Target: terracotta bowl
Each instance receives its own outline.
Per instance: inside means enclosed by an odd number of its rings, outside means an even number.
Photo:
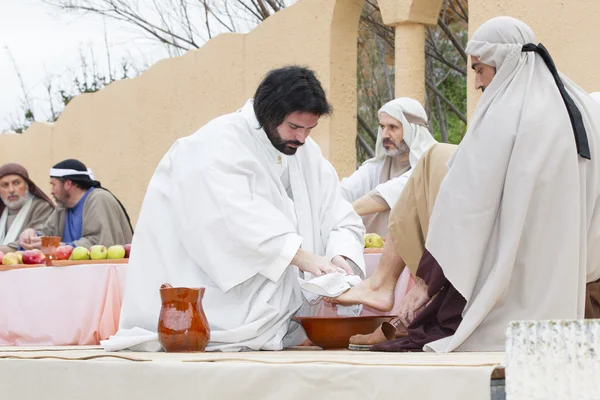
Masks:
[[[391,320],[395,316],[363,316],[361,317],[295,317],[294,319],[300,322],[311,342],[320,347],[325,349],[344,348],[348,347],[350,337],[356,334],[370,334],[384,322]]]

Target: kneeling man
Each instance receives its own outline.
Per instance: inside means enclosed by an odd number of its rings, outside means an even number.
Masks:
[[[321,116],[329,114],[331,109],[320,83],[311,70],[294,66],[271,71],[260,84],[254,96],[238,111],[212,120],[193,135],[178,140],[161,160],[150,182],[142,207],[132,247],[118,337],[142,330],[156,332],[160,307],[159,286],[167,282],[175,286],[206,287],[203,304],[211,330],[211,337],[207,350],[278,350],[301,343],[306,337],[292,316],[314,312],[304,300],[297,278],[308,272],[317,276],[342,269],[349,273],[364,271],[363,224],[349,202],[342,198],[335,169],[323,156],[318,146],[309,136]]]

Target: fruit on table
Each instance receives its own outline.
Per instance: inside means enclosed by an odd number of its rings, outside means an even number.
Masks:
[[[13,265],[20,264],[19,257],[20,256],[15,253],[5,253],[2,259],[2,264],[5,265]]]
[[[89,260],[90,258],[90,253],[88,249],[82,246],[79,246],[74,249],[73,250],[70,259],[73,260]]]
[[[65,246],[60,246],[57,248],[55,256],[56,260],[68,260],[73,252],[73,247],[69,245],[63,245]]]
[[[125,250],[125,258],[129,258],[130,254],[131,246],[131,244],[126,244],[123,246]]]
[[[23,258],[22,258],[24,251],[16,251],[15,254],[17,255],[19,262],[19,264],[23,264]]]
[[[0,253],[0,263],[1,263],[3,256],[4,258],[4,254],[1,250]]]
[[[120,245],[114,245],[110,247],[109,246],[107,253],[107,258],[110,259],[120,259],[125,258],[126,252],[124,246]]]
[[[375,233],[368,233],[364,235],[365,248],[383,248],[384,246],[384,241],[382,237]]]
[[[25,264],[42,264],[46,262],[46,257],[42,251],[38,249],[33,249],[35,250],[28,250],[24,252],[23,253],[22,258],[22,262]]]
[[[89,250],[91,259],[93,260],[97,260],[106,259],[108,255],[108,249],[103,245],[95,245],[89,248]]]

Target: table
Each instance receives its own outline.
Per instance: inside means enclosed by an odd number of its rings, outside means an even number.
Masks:
[[[17,398],[23,400],[82,398],[89,400],[114,400],[182,398],[288,400],[303,399],[351,400],[388,399],[435,399],[480,400],[490,399],[491,372],[503,366],[505,353],[384,353],[341,351],[324,351],[310,348],[276,352],[218,353],[136,353],[128,352],[108,353],[96,348],[55,348],[0,348],[0,392],[4,398]]]
[[[78,266],[26,268],[0,272],[0,346],[47,345],[82,345],[99,344],[100,339],[105,339],[117,332],[125,282],[126,264],[92,264]]]

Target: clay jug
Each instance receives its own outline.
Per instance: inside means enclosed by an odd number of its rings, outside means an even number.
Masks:
[[[159,317],[158,330],[159,341],[166,352],[204,352],[210,338],[210,329],[202,305],[202,299],[206,288],[194,288],[172,287],[169,283],[161,285],[160,292],[162,305]]]

